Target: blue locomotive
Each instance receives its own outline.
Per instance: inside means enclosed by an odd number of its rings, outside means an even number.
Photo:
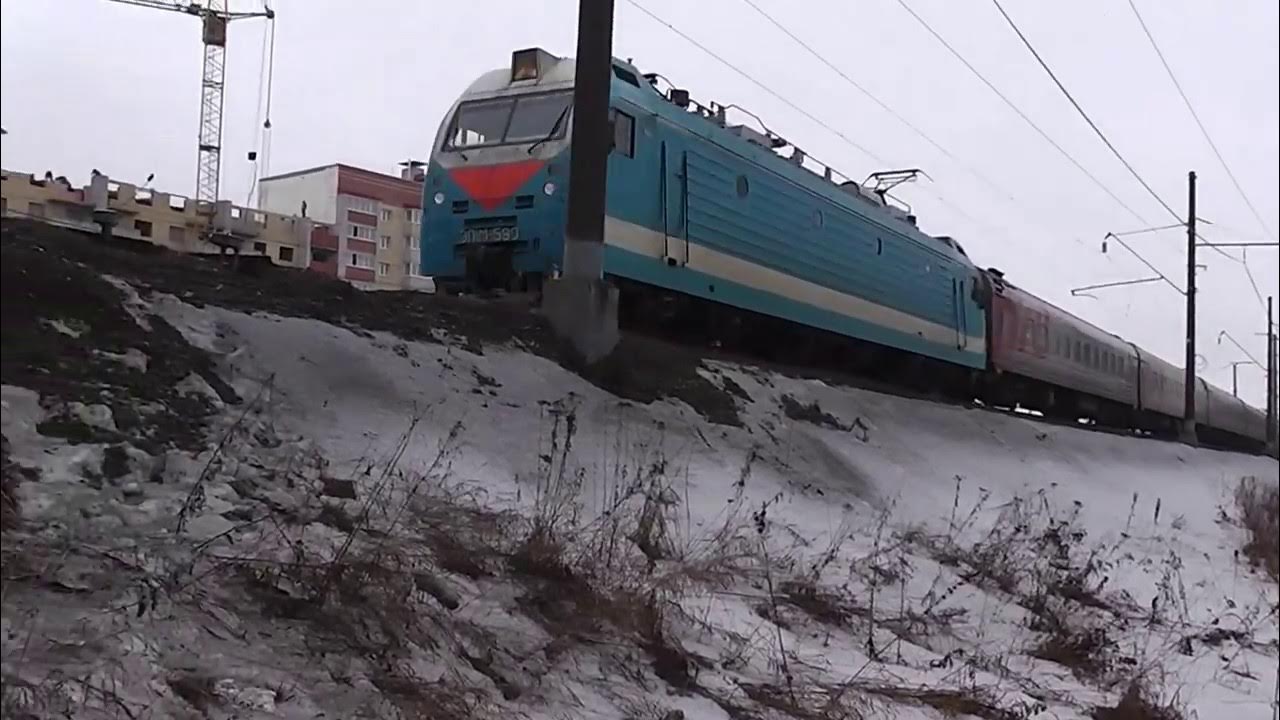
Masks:
[[[631,64],[615,60],[611,97],[614,144],[608,165],[605,274],[978,370],[986,364],[985,315],[977,300],[981,274],[954,241],[921,233],[909,212],[886,202],[887,194],[850,181],[838,182],[832,169],[818,168],[796,147],[788,158],[778,153],[787,144],[774,134],[727,123],[723,106],[704,107],[680,91],[659,92],[655,76],[645,77]],[[465,286],[535,287],[556,270],[562,256],[574,63],[537,49],[515,52],[511,67],[484,74],[465,92],[440,127],[424,186],[422,273],[434,276],[438,287]]]
[[[608,161],[604,272],[623,287],[642,287],[644,296],[678,297],[769,322],[818,330],[855,343],[875,363],[908,365],[913,378],[957,385],[999,405],[1028,407],[1070,419],[1085,417],[1134,429],[1168,429],[1177,419],[1181,370],[1011,285],[996,271],[978,269],[955,240],[922,233],[909,209],[892,202],[887,190],[913,172],[874,174],[861,183],[846,179],[759,124],[761,130],[728,121],[729,106],[699,104],[678,88],[659,89],[661,76],[643,74],[630,63],[615,59],[610,97],[613,147]],[[510,66],[483,73],[459,98],[439,126],[424,184],[421,269],[443,290],[496,288],[534,290],[559,271],[566,218],[574,62],[535,48],[514,52]],[[1205,399],[1198,412],[1203,428],[1259,444],[1266,433],[1263,414],[1202,381]]]

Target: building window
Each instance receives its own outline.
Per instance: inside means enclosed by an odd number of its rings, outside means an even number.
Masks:
[[[379,249],[389,249],[391,244],[391,237],[388,235],[382,235],[379,239]]]
[[[280,246],[278,253],[279,261],[293,263],[294,255],[294,249],[290,247]]]
[[[409,234],[406,239],[407,244],[413,249],[419,249],[419,236],[416,234]]]
[[[407,222],[414,224],[420,224],[421,220],[421,210],[418,208],[406,208],[405,210]]]
[[[168,240],[171,245],[177,246],[181,246],[185,244],[185,228],[181,226],[169,226],[168,233]]]
[[[352,253],[350,263],[351,267],[370,269],[372,268],[374,262],[372,256],[361,253]]]
[[[391,209],[382,209],[381,214],[381,222],[387,222],[391,221],[393,214]]]
[[[258,253],[265,254],[267,251],[267,246],[265,242],[255,242],[253,246],[253,252]]]
[[[378,276],[385,276],[389,274],[390,268],[390,263],[380,262],[378,264]]]
[[[378,213],[378,203],[371,199],[359,197],[351,197],[348,204],[348,209],[375,215]]]
[[[348,223],[348,237],[373,241],[375,238],[375,228],[367,226]]]
[[[151,222],[138,219],[140,220],[135,220],[134,225],[136,231],[143,237],[148,238],[152,237],[153,226]]]

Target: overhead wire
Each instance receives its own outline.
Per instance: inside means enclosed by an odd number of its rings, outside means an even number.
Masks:
[[[857,90],[886,112],[937,150],[996,192],[1004,195],[1011,201],[1017,203],[1012,193],[999,185],[972,166],[966,163],[945,147],[852,77],[769,13],[753,0],[741,0],[758,14],[838,75],[848,84]]]
[[[962,64],[1043,139],[1121,207],[1144,225],[1149,224],[1148,220],[1130,206],[1039,126],[1035,121],[996,86],[922,17],[911,8],[905,0],[897,0],[898,4],[910,15]]]
[[[1274,242],[1276,238],[1249,197],[1217,146],[1170,65],[1133,0],[1128,0],[1128,4],[1167,74],[1204,138],[1230,180],[1236,191],[1268,238]]]
[[[655,21],[664,26],[706,54],[787,106],[840,138],[870,158],[888,167],[889,162],[877,154],[846,135],[841,131],[811,113],[771,88],[677,27],[634,0],[625,0],[631,5]]]
[[[1182,219],[1179,215],[1152,187],[1123,155],[1077,101],[1012,18],[1005,10],[999,0],[991,0],[1006,22],[1073,107],[1110,151],[1153,198],[1175,219]],[[1210,243],[1198,232],[1196,237],[1212,249],[1228,259],[1243,265],[1255,293],[1261,302],[1261,295],[1246,261],[1232,255]]]
[[[267,65],[267,59],[270,29],[263,29],[259,69],[260,74],[256,98],[256,106],[253,125],[255,136],[262,123],[262,112],[264,99],[265,81],[265,69]],[[246,199],[246,206],[252,206],[253,195],[259,173],[259,162],[255,159],[251,166],[249,188]]]
[[[1021,203],[1012,192],[992,180],[983,173],[957,156],[849,75],[762,8],[753,0],[742,0],[750,7],[856,89],[893,117],[975,178],[1022,210],[1028,220],[1035,222],[1034,214]],[[1072,235],[1072,240],[1078,245],[1084,246],[1079,237]]]
[[[258,96],[258,110],[255,117],[255,128],[262,119],[259,141],[259,150],[253,165],[253,169],[246,205],[253,205],[253,198],[259,179],[265,172],[269,172],[269,161],[271,142],[271,107],[274,73],[275,21],[272,17],[268,22],[269,28],[264,31],[262,61],[261,60]],[[268,2],[263,1],[264,10],[271,11]],[[265,105],[265,119],[262,113]]]
[[[657,14],[636,0],[624,0],[630,5],[683,39],[722,65],[731,70],[785,105],[834,135],[884,167],[893,166],[890,162],[851,138],[846,134],[781,94]],[[976,225],[991,226],[973,216],[937,193],[929,192],[930,195],[957,215]]]
[[[1168,76],[1196,124],[1200,132],[1230,180],[1234,188],[1270,240],[1274,242],[1276,238],[1250,199],[1211,136],[1174,72],[1133,0],[1128,0],[1129,6]],[[1248,263],[1248,250],[1244,249],[1240,260],[1252,289],[1260,304],[1266,304]]]
[[[1158,194],[1116,147],[1078,102],[1035,48],[1013,19],[1008,14],[998,0],[992,0],[994,5],[1014,32],[1061,92],[1104,144],[1129,172],[1156,201],[1168,212],[1176,218],[1181,219],[1177,212]]]

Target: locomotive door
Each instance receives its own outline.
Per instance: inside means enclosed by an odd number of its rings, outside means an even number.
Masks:
[[[682,267],[688,264],[689,256],[688,229],[688,187],[687,152],[672,150],[667,142],[661,144],[661,166],[660,179],[662,199],[662,223],[664,255],[663,261],[670,267]]]
[[[953,278],[952,283],[953,288],[952,299],[956,337],[955,341],[957,349],[966,349],[968,344],[967,319],[964,303],[965,294],[964,281]]]

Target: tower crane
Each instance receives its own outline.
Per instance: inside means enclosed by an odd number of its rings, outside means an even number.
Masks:
[[[227,24],[233,20],[261,17],[274,22],[275,12],[264,3],[264,10],[253,12],[229,12],[227,0],[210,0],[183,2],[176,0],[111,0],[117,3],[184,13],[201,19],[204,53],[201,86],[201,104],[198,143],[196,198],[198,202],[216,203],[219,198],[220,164],[225,77],[226,34]]]

